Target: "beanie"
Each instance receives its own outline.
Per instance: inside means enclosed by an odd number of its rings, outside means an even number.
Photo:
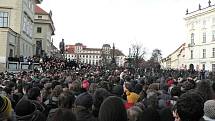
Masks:
[[[12,111],[12,107],[11,102],[6,96],[0,96],[0,119],[6,119],[10,117]]]
[[[82,106],[88,109],[91,108],[91,107],[93,103],[93,99],[91,95],[89,93],[85,92],[77,96],[76,100],[75,101],[75,105],[78,106]]]
[[[128,92],[128,90],[126,93],[127,97],[127,102],[130,103],[136,103],[138,100],[140,96],[137,94],[133,92]]]
[[[123,94],[123,86],[119,85],[117,85],[113,87],[112,92],[114,94],[118,96],[122,96]]]
[[[36,111],[36,106],[29,100],[22,100],[16,105],[15,110],[17,116],[24,116],[29,115]]]
[[[204,105],[204,112],[205,116],[206,116],[212,119],[215,119],[215,100],[209,100],[205,102]]]

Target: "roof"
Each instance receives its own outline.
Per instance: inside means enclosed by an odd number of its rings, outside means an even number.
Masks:
[[[81,43],[76,43],[75,46],[83,46],[83,44]]]
[[[126,56],[122,53],[123,52],[117,49],[115,49],[115,54],[114,52],[115,56]],[[113,50],[112,48],[110,53],[111,53],[112,56],[113,52]]]
[[[35,9],[35,13],[38,14],[50,14],[48,13],[40,7],[37,5],[36,5]]]
[[[85,48],[82,50],[93,51],[101,51],[101,49],[97,48]]]
[[[110,47],[108,48],[112,47],[108,44],[103,44],[102,48],[103,47]]]

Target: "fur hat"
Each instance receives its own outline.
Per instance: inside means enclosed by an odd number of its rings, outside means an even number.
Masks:
[[[204,105],[204,115],[212,119],[215,119],[215,100],[209,100],[205,102]]]
[[[128,92],[128,90],[126,93],[127,97],[127,102],[130,103],[136,103],[138,100],[140,96],[137,94],[133,92]]]
[[[11,112],[12,112],[12,108],[11,101],[5,96],[0,96],[0,119],[6,119],[10,118]]]

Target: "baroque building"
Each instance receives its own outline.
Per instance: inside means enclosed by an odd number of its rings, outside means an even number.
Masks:
[[[66,58],[70,60],[73,60],[77,62],[82,63],[96,65],[105,65],[107,63],[111,63],[111,61],[113,60],[113,56],[114,54],[114,58],[116,65],[120,66],[124,66],[125,56],[120,50],[116,49],[111,49],[111,46],[108,44],[103,44],[102,48],[89,48],[81,43],[77,43],[74,45],[66,45],[65,50],[66,48]]]

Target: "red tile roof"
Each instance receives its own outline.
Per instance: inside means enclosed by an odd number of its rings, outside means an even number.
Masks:
[[[47,12],[37,5],[36,5],[35,9],[35,13],[38,14],[49,14]]]

